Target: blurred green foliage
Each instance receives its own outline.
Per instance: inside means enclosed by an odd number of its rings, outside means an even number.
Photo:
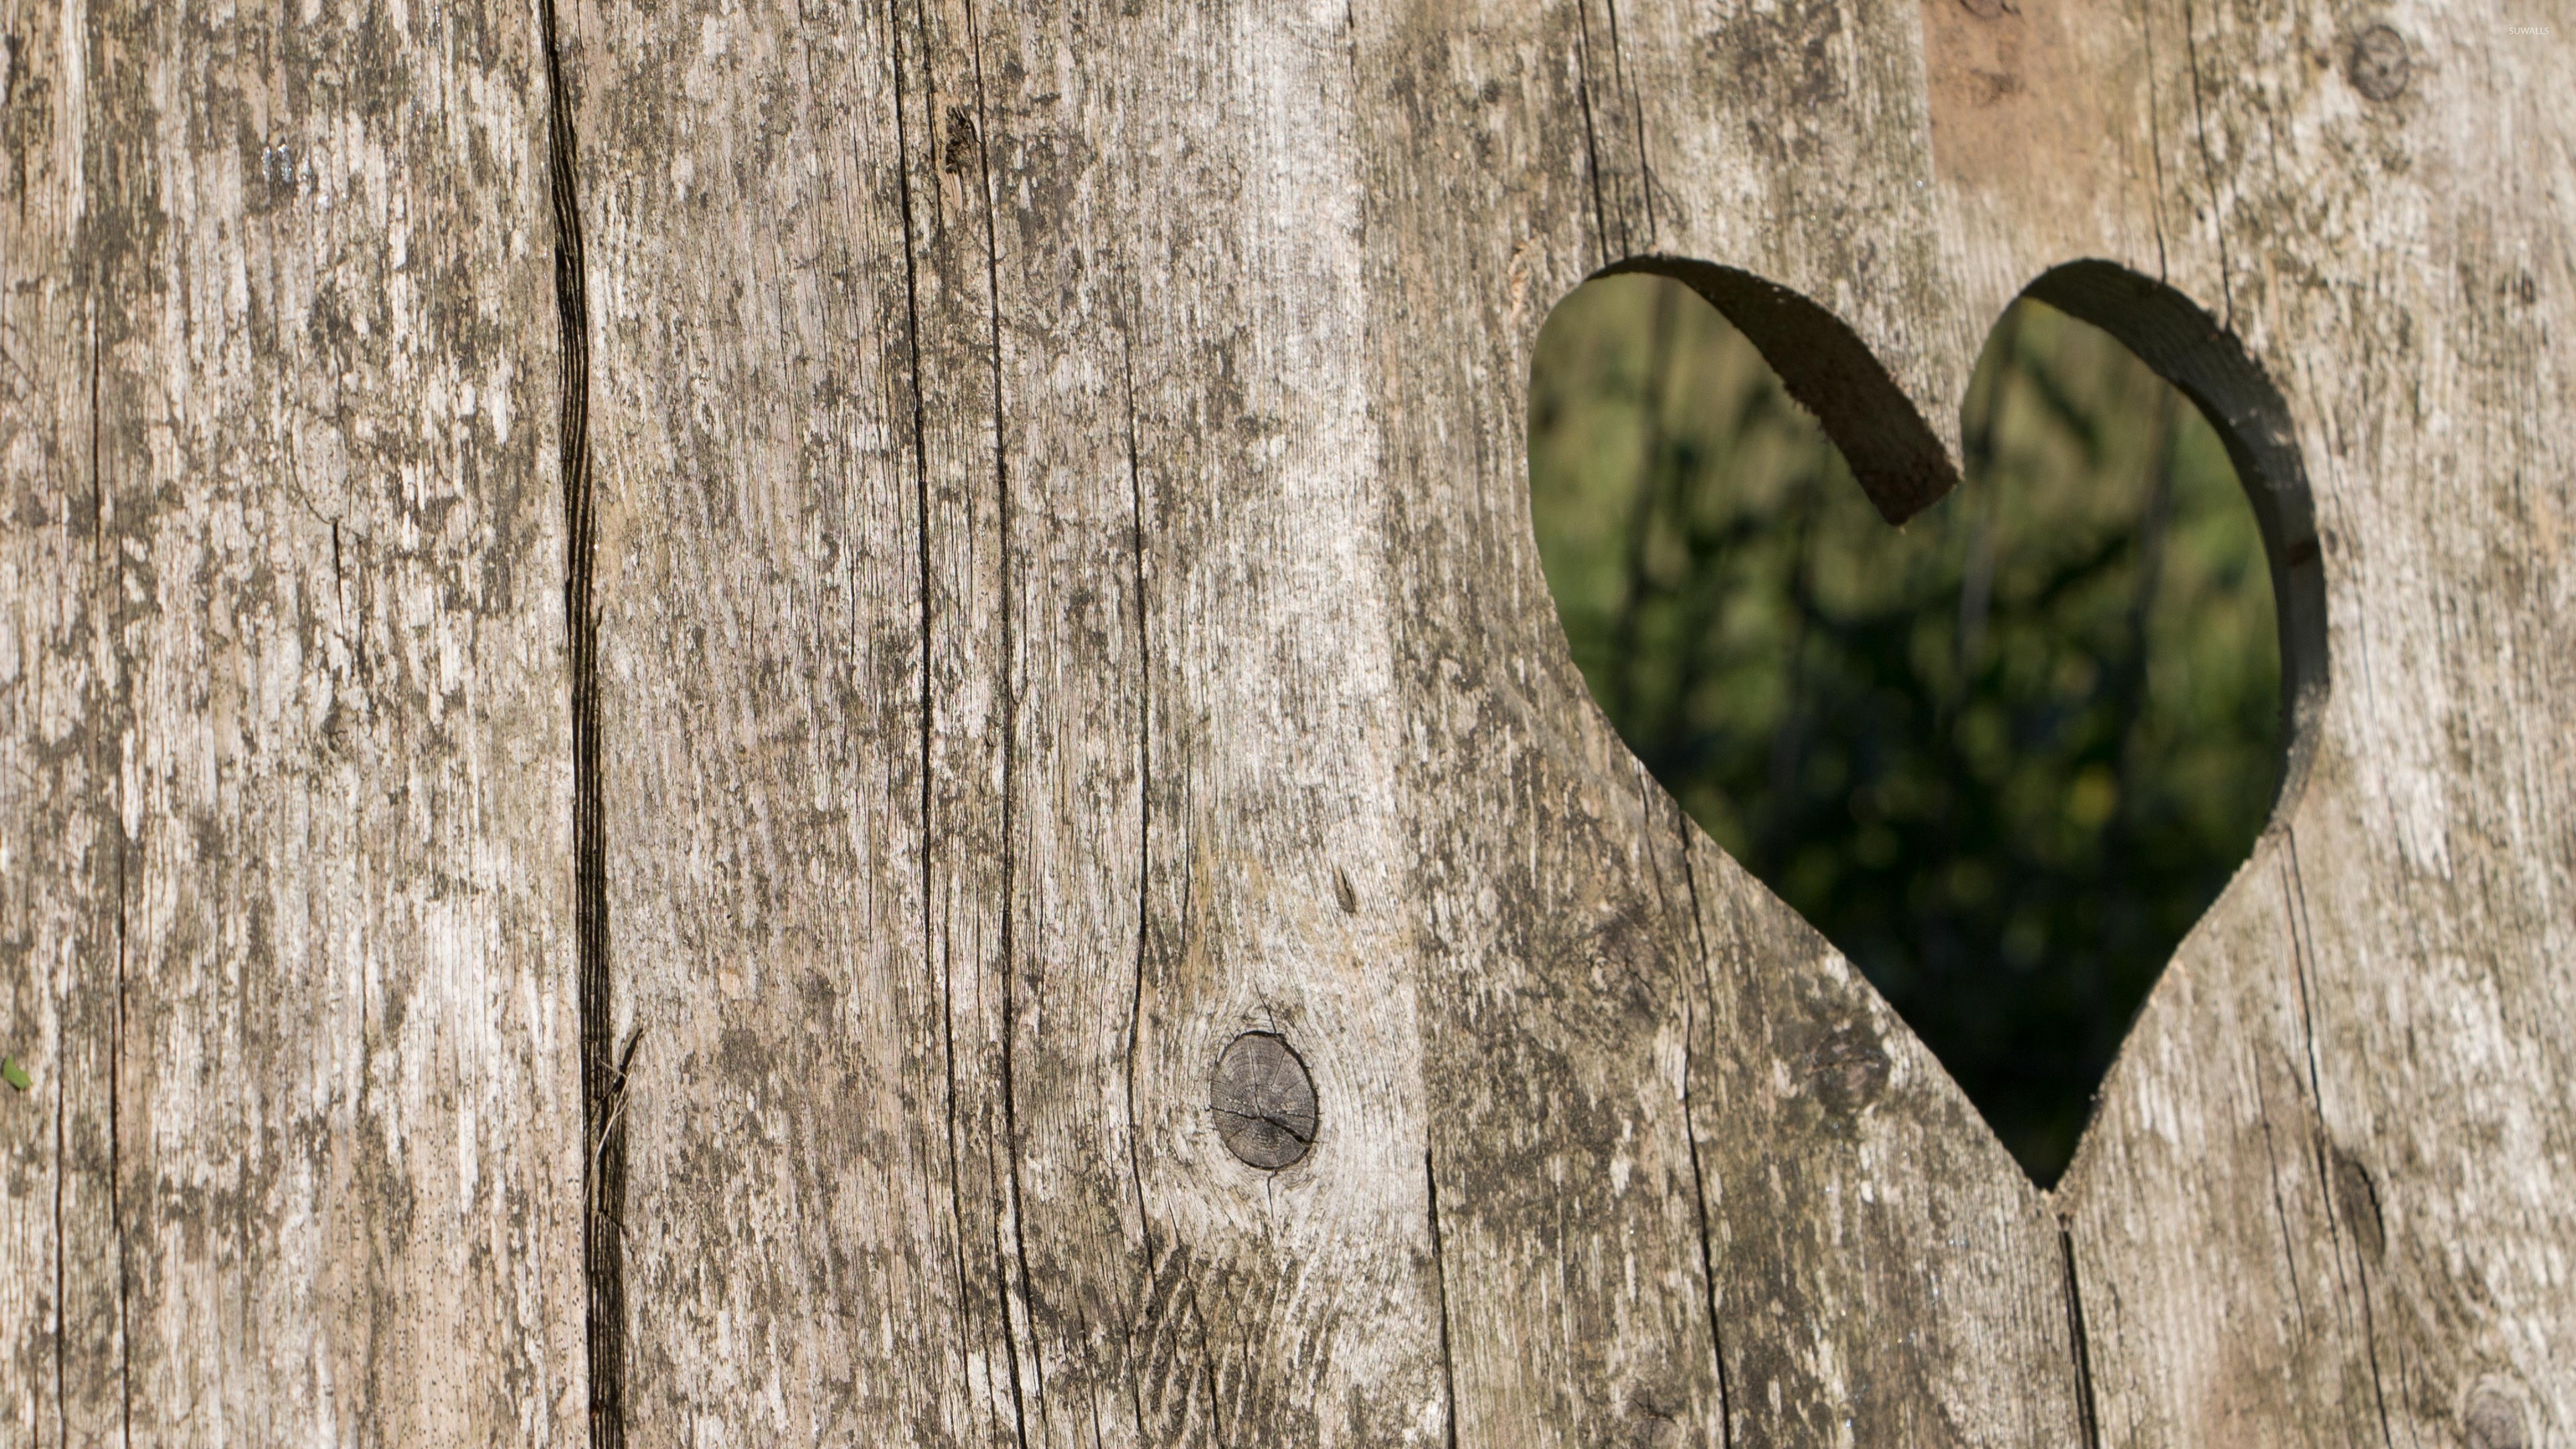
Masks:
[[[2061,1173],[2127,1026],[2178,942],[2247,856],[2276,792],[2279,670],[2271,584],[2251,510],[2219,440],[2199,412],[2109,336],[2033,301],[2017,303],[1992,334],[1963,407],[1967,483],[1900,531],[1883,523],[1829,442],[1748,343],[1692,291],[1662,278],[1626,276],[1590,282],[1550,315],[1533,361],[1530,443],[1534,514],[1547,575],[1579,668],[1622,737],[1710,835],[1835,942],[1930,1045],[2037,1182]]]

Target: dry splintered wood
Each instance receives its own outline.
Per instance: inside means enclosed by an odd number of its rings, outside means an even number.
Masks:
[[[0,1029],[35,1086],[0,1105],[0,1436],[15,1441],[1505,1445],[2551,1445],[2576,1434],[2576,991],[2567,717],[2576,695],[2570,380],[2571,37],[2509,3],[2465,14],[2173,0],[2094,8],[1965,0],[1304,6],[658,3],[254,10],[0,0]],[[2281,596],[2297,746],[2276,820],[2149,999],[2062,1185],[2032,1188],[1920,1043],[1824,940],[1692,827],[1615,738],[1569,661],[1530,534],[1523,425],[1530,347],[1555,301],[1612,266],[1681,276],[1754,336],[1899,518],[1955,481],[1956,408],[1987,327],[2025,287],[2114,331],[2210,411],[2253,481]]]

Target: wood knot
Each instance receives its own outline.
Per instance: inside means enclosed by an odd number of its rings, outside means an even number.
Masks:
[[[2387,24],[2371,25],[2355,39],[2347,62],[2347,75],[2353,86],[2366,98],[2375,102],[2389,102],[2405,92],[2411,77],[2411,60],[2408,46],[2401,35]]]
[[[2334,1196],[2344,1225],[2367,1260],[2375,1265],[2384,1259],[2386,1246],[2385,1224],[2375,1184],[2366,1166],[2355,1156],[2339,1147],[2332,1150]]]
[[[1235,1038],[1222,1053],[1216,1069],[1211,1103],[1221,1140],[1241,1160],[1256,1168],[1276,1171],[1304,1158],[1316,1136],[1319,1106],[1310,1073],[1297,1052],[1281,1036],[1270,1032],[1247,1032]]]
[[[2462,1410],[2462,1427],[2467,1449],[2529,1449],[2530,1441],[2523,1408],[2514,1396],[2492,1381],[2479,1384],[2468,1396]]]
[[[980,140],[973,113],[964,105],[951,105],[946,112],[945,156],[941,167],[950,174],[965,177],[970,174],[980,153]]]
[[[1890,1066],[1888,1057],[1873,1033],[1862,1027],[1848,1026],[1832,1031],[1805,1055],[1804,1070],[1817,1099],[1841,1111],[1856,1110],[1876,1097],[1888,1078]]]

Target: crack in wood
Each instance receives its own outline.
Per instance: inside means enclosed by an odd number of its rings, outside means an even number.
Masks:
[[[1015,805],[1021,779],[1016,752],[1021,690],[1013,676],[1018,623],[1014,606],[1015,543],[1010,471],[1004,442],[1008,429],[1002,360],[998,239],[989,142],[991,128],[982,69],[982,39],[971,2],[962,7],[972,74],[974,112],[962,135],[974,158],[976,196],[983,214],[987,292],[988,358],[993,384],[993,460],[998,534],[1001,734],[1000,837],[1000,951],[1002,972],[1000,1078],[1006,1182],[997,1191],[1000,1211],[995,1233],[1007,1222],[1011,1253],[996,1265],[1001,1288],[999,1305],[1011,1375],[1014,1433],[1023,1449],[1028,1441],[1028,1399],[1036,1400],[1042,1437],[1052,1439],[1045,1401],[1042,1357],[1036,1348],[1035,1281],[1028,1264],[1021,1206],[1024,1196],[1017,1103],[1018,947],[1014,927],[1017,864]],[[950,108],[950,165],[963,173],[956,152],[962,108]],[[1013,1297],[1018,1298],[1023,1325],[1013,1323]],[[1017,1266],[1017,1293],[1011,1290],[1012,1267]],[[1028,1383],[1022,1383],[1025,1351]]]
[[[913,233],[914,205],[900,6],[889,0],[885,13],[897,155],[893,174],[896,186],[904,289],[905,353],[915,483],[918,659],[917,738],[919,765],[920,884],[924,903],[921,936],[924,963],[936,963],[943,1090],[944,1144],[948,1159],[951,1267],[959,1301],[966,1299],[963,1211],[956,1152],[957,1121],[953,984],[949,960],[936,935],[935,886],[933,676],[934,595],[929,531],[930,503],[926,408],[921,340],[919,259]],[[973,1358],[963,1315],[957,1319],[957,1361],[961,1371]]]
[[[2061,1216],[2058,1227],[2070,1348],[2077,1392],[2077,1404],[2085,1449],[2101,1449],[2098,1409],[2076,1259],[2072,1243],[2072,1225]]]
[[[1712,1340],[1712,1359],[1718,1393],[1720,1441],[1724,1449],[1733,1449],[1732,1393],[1726,1364],[1725,1345],[1718,1309],[1706,1185],[1696,1133],[1690,1122],[1690,1077],[1692,1058],[1687,1044],[1694,1027],[1686,1014],[1682,1101],[1684,1130],[1690,1166],[1704,1301]]]
[[[1130,487],[1137,640],[1138,714],[1138,860],[1136,949],[1125,1048],[1126,1143],[1129,1175],[1135,1193],[1139,1226],[1144,1242],[1149,1286],[1155,1266],[1155,1243],[1142,1179],[1137,1140],[1142,1125],[1137,1105],[1137,1061],[1141,1031],[1142,995],[1149,954],[1151,910],[1152,746],[1152,688],[1150,635],[1146,583],[1145,511],[1135,413],[1131,320],[1120,332],[1126,455]]]
[[[1692,1074],[1696,1019],[1685,1000],[1681,1097],[1684,1136],[1688,1150],[1705,1308],[1707,1313],[1718,1394],[1721,1449],[1731,1449],[1734,1443],[1732,1395],[1719,1312],[1707,1188],[1692,1111]],[[1696,870],[1692,860],[1691,822],[1677,801],[1670,801],[1675,838],[1680,857],[1695,946],[1704,972],[1709,953]]]
[[[93,760],[91,776],[113,781],[110,823],[114,833],[113,1010],[108,1034],[107,1117],[109,1230],[115,1251],[116,1326],[115,1337],[120,1423],[124,1437],[131,1443],[133,1422],[131,1301],[132,1279],[126,1232],[123,1114],[124,1049],[128,1022],[128,903],[125,771],[101,771]],[[102,612],[111,640],[123,633],[116,626],[120,594],[117,577],[123,554],[105,547],[111,511],[101,458],[102,355],[98,338],[97,302],[94,297],[88,309],[89,377],[88,444],[93,501],[92,532],[94,581],[104,595]],[[131,709],[116,709],[110,727],[91,731],[91,747],[132,730]],[[119,670],[119,683],[110,688],[120,693],[130,689],[129,674]],[[61,1350],[59,1321],[57,1328],[58,1393]],[[60,1212],[58,1157],[57,1216]]]
[[[1585,157],[1594,218],[1596,239],[1601,250],[1595,266],[1604,266],[1618,258],[1611,241],[1601,175],[1602,159],[1595,123],[1589,71],[1590,36],[1586,8],[1578,4],[1576,8],[1577,39],[1579,60],[1576,93],[1582,114]]]
[[[624,1443],[623,1368],[624,1306],[622,1215],[626,1157],[621,1125],[625,1075],[637,1038],[630,1037],[624,1058],[615,1056],[612,985],[609,968],[603,776],[599,739],[598,626],[593,590],[597,530],[588,431],[589,349],[586,288],[572,105],[565,84],[556,0],[543,0],[540,16],[548,87],[549,175],[555,232],[555,280],[560,342],[559,457],[566,526],[565,618],[568,637],[574,788],[575,921],[585,1144],[593,1144],[585,1162],[583,1230],[590,1431],[595,1449],[616,1449]]]
[[[2210,190],[2211,230],[2216,252],[2222,301],[2220,325],[2232,330],[2234,323],[2231,268],[2226,240],[2229,210],[2221,190],[2220,169],[2210,147],[2209,128],[2192,6],[2185,0],[2182,9],[2186,47],[2186,68],[2191,82],[2196,141],[2202,157],[2205,182]]]
[[[1621,92],[1620,99],[1629,109],[1637,147],[1638,203],[1642,212],[1645,245],[1651,246],[1658,233],[1655,217],[1653,197],[1654,181],[1645,135],[1645,108],[1633,80],[1629,75],[1620,38],[1616,0],[1603,0],[1608,29],[1614,88]]]
[[[1439,1355],[1444,1396],[1445,1445],[1450,1449],[1458,1449],[1456,1377],[1452,1349],[1444,1244],[1440,1222],[1436,1172],[1432,1153],[1426,1148],[1424,1161],[1428,1225],[1432,1240],[1435,1286],[1439,1307]]]

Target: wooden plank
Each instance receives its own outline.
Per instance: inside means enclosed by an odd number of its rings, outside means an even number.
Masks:
[[[1336,77],[1337,28],[1158,16],[979,33],[968,13],[901,10],[887,33],[875,17],[812,12],[770,28],[711,13],[582,16],[583,145],[602,181],[585,203],[598,296],[607,712],[657,727],[610,734],[617,958],[648,1047],[633,1096],[631,1431],[658,1443],[715,1423],[934,1440],[1364,1437],[1393,1414],[1426,1433],[1442,1423],[1428,1238],[1377,1233],[1389,1197],[1421,1225],[1420,1131],[1408,1126],[1411,1007],[1363,968],[1402,953],[1336,886],[1388,900],[1394,864],[1383,817],[1325,829],[1314,802],[1351,814],[1371,771],[1352,769],[1338,725],[1356,706],[1328,690],[1283,716],[1241,638],[1282,633],[1341,579],[1324,559],[1295,594],[1246,586],[1255,559],[1199,479],[1224,468],[1296,482],[1275,527],[1368,498],[1334,358],[1355,341],[1341,237],[1302,238],[1319,205],[1356,220],[1348,179],[1311,179],[1290,153],[1205,151],[1233,106],[1291,108]],[[1338,1148],[1272,1178],[1226,1156],[1207,1105],[1215,1054],[1248,1024],[1307,1042]],[[695,150],[735,140],[654,114],[653,95],[723,95],[720,114],[775,113],[788,89],[847,103],[789,112],[779,154],[753,169]],[[703,867],[793,830],[788,859],[838,860],[852,837],[882,852],[742,898],[753,873]],[[1235,280],[1245,252],[1342,288],[1327,347],[1300,306]],[[804,749],[745,750],[736,732],[814,741],[883,776],[836,783]],[[1257,302],[1233,356],[1209,366],[1205,327]],[[681,376],[760,405],[717,412],[665,392]],[[845,487],[853,502],[803,534],[770,525]],[[1346,598],[1312,642],[1321,667],[1362,609]],[[890,440],[878,466],[829,451],[850,436]],[[735,1102],[828,1125],[754,1129]],[[815,1019],[841,992],[884,1024]],[[1220,178],[1196,215],[1156,204]],[[1121,74],[1150,38],[1169,71]],[[843,311],[821,279],[885,301]],[[826,562],[856,582],[818,604]],[[894,1080],[890,1065],[929,1053],[921,1080]]]
[[[36,1090],[0,1100],[0,1423],[25,1440],[852,1440],[939,1443],[2553,1443],[2576,1427],[2564,1246],[2576,1239],[2568,879],[2569,440],[2563,38],[2517,22],[2349,22],[2247,1],[2100,11],[1882,0],[1742,10],[1681,2],[1307,11],[585,6],[523,15],[0,5],[0,471],[0,993]],[[1522,433],[1528,348],[1552,301],[1605,263],[1683,274],[1762,340],[1898,517],[1950,486],[1954,407],[1988,323],[2026,285],[2122,334],[2231,433],[2279,572],[2297,748],[2279,819],[2152,997],[2062,1188],[2033,1191],[1883,1002],[1637,774],[1567,662],[1529,541]],[[1231,1154],[1215,1064],[1242,1032],[1283,1037],[1316,1088],[1312,1144],[1275,1171]],[[576,943],[574,694],[597,691],[607,937]],[[586,265],[553,278],[544,45],[558,28]],[[567,527],[556,458],[593,449],[597,535]],[[594,344],[583,387],[557,376],[559,300]],[[585,1326],[604,1333],[607,1419],[586,1424]],[[566,653],[563,567],[602,651]],[[609,1292],[584,1325],[584,1228]],[[585,1168],[630,1182],[583,1218]]]
[[[1420,1013],[1399,772],[1403,686],[1388,620],[1400,562],[1385,550],[1391,499],[1382,482],[1389,422],[1351,372],[1368,343],[1367,193],[1361,156],[1370,103],[1355,61],[1351,14],[1328,6],[1223,12],[1165,5],[1095,43],[1096,68],[1122,74],[1119,126],[1101,137],[1123,233],[1099,275],[1132,279],[1135,463],[1143,522],[1148,750],[1146,944],[1140,975],[1137,1143],[1159,1293],[1180,1295],[1206,1348],[1177,1333],[1143,1365],[1158,1376],[1209,1366],[1225,1443],[1434,1444],[1453,1432],[1432,1224]],[[1311,1151],[1276,1173],[1235,1158],[1223,1143],[1212,1090],[1220,1057],[1238,1034],[1280,1034],[1311,1071],[1319,1119]]]
[[[114,804],[118,761],[100,667],[109,658],[102,616],[110,571],[95,464],[93,298],[83,276],[81,220],[87,193],[84,116],[76,105],[13,110],[0,160],[11,205],[0,208],[0,461],[8,505],[0,523],[0,717],[0,992],[6,992],[5,1051],[30,1073],[29,1092],[0,1094],[0,1143],[7,1191],[0,1198],[0,1409],[12,1440],[41,1446],[104,1440],[123,1424],[123,1343],[115,1194],[114,1067],[120,828]],[[88,75],[86,35],[48,6],[12,2],[0,14],[9,41],[9,93],[48,98],[79,96]]]
[[[1677,870],[1661,879],[1670,830],[1641,829],[1650,794],[1588,704],[1589,729],[1558,730],[1536,703],[1572,681],[1528,532],[1523,436],[1528,351],[1548,307],[1602,261],[1592,187],[1603,139],[1583,129],[1583,89],[1606,93],[1607,14],[1494,6],[1458,35],[1433,10],[1370,17],[1358,33],[1363,96],[1383,119],[1362,127],[1371,195],[1366,266],[1375,331],[1363,384],[1387,435],[1379,464],[1390,502],[1377,548],[1399,582],[1388,606],[1406,745],[1395,794],[1407,827],[1406,869],[1394,895],[1407,909],[1424,1020],[1428,1142],[1456,1444],[1726,1443],[1727,1393],[1686,1096],[1694,1037],[1707,1023],[1690,907]],[[1610,154],[1637,154],[1631,133]],[[1642,205],[1622,225],[1643,229]]]
[[[578,1139],[559,573],[562,545],[549,425],[556,391],[533,28],[514,16],[43,5],[8,17],[14,215],[6,259],[13,400],[5,429],[12,503],[0,539],[11,575],[6,792],[14,1026],[43,1091],[13,1102],[10,1282],[9,1414],[38,1440],[557,1440],[581,1435]]]
[[[2533,724],[2564,714],[2567,436],[2534,423],[2563,409],[2569,376],[2543,338],[2569,296],[2563,217],[2569,160],[2563,137],[2564,38],[2482,23],[2338,23],[2256,7],[2154,6],[2142,17],[2136,62],[2174,103],[2158,114],[2153,149],[2174,167],[2213,220],[2197,265],[2218,283],[2202,292],[2276,384],[2313,480],[2330,630],[2291,646],[2331,660],[2333,688],[2308,721],[2314,761],[2250,863],[2176,959],[2107,1086],[2102,1119],[2067,1189],[2094,1333],[2105,1436],[2291,1444],[2551,1442],[2573,1425],[2563,1252],[2576,1233],[2568,1112],[2567,875],[2542,863],[2560,855],[2571,780],[2552,731]]]
[[[2257,186],[2266,110],[2304,86],[2322,135],[2350,122],[2331,67],[2228,16],[2123,22],[1903,3],[1732,15],[1673,5],[1221,19],[1187,11],[585,11],[576,28],[603,304],[604,591],[610,708],[621,1007],[661,1047],[635,1088],[634,1427],[656,1441],[738,1431],[969,1440],[2169,1442],[2333,1442],[2374,1427],[2393,1374],[2420,1413],[2553,1422],[2529,1343],[2555,1208],[2523,1207],[2483,1357],[2384,1337],[2485,1312],[2423,1254],[2396,1273],[2385,1167],[2319,1104],[2382,1040],[2314,1025],[2366,952],[2280,912],[2319,881],[2276,831],[2151,1006],[2098,1137],[2058,1195],[2031,1190],[1920,1047],[1812,932],[1685,827],[1582,700],[1529,549],[1519,430],[1528,345],[1547,306],[1600,263],[1642,258],[1684,274],[1759,331],[1902,514],[1949,487],[1955,403],[1992,316],[2055,264],[2091,255],[2182,289],[2153,308],[2055,282],[2218,409],[2265,475],[2275,559],[2298,588],[2320,568],[2292,446],[2340,460],[2341,433],[2284,429],[2228,368],[2266,372],[2290,408],[2389,421],[2314,391],[2334,329],[2247,259],[2345,245]],[[1279,1031],[1315,1072],[1321,1128],[1309,1155],[1267,1177],[1226,1156],[1206,1101],[1212,1063],[1239,1031]],[[2294,806],[2321,841],[2371,751],[2300,693],[2323,754]],[[2389,867],[2350,842],[2331,873],[2348,921]],[[2511,940],[2551,939],[2546,891],[2513,897]],[[2323,648],[2323,600],[2292,591],[2291,648]],[[2382,991],[2358,1017],[2404,1030],[2420,1008]],[[2214,344],[2193,300],[2252,339],[2252,360]],[[2214,102],[2206,50],[2258,79]],[[2545,838],[2548,806],[2510,801],[2516,838]],[[1616,145],[1573,124],[1594,99]],[[2544,1142],[2528,1191],[2564,1172]]]
[[[621,1374],[625,1435],[639,1444],[703,1442],[723,1434],[799,1440],[995,1443],[1008,1434],[1007,1371],[959,1294],[971,1243],[952,1182],[950,962],[935,928],[929,707],[935,662],[926,651],[930,448],[914,357],[922,297],[908,262],[905,153],[922,124],[900,112],[889,18],[878,10],[750,11],[568,5],[560,35],[584,167],[580,197],[592,322],[592,418],[614,1040],[638,1042],[626,1102],[628,1184],[620,1210],[627,1317]]]
[[[1522,432],[1529,351],[1546,307],[1581,280],[1581,233],[1509,147],[1534,144],[1510,123],[1552,69],[1545,33],[1490,16],[1473,47],[1440,41],[1428,20],[1385,41],[1387,89],[1408,99],[1411,128],[1379,131],[1381,314],[1409,320],[1370,378],[1391,416],[1421,420],[1391,446],[1417,588],[1402,614],[1420,738],[1409,784],[1424,808],[1416,846],[1433,1030],[1443,1237],[1464,1434],[1473,1442],[2067,1442],[2077,1437],[2077,1395],[2055,1221],[1929,1056],[1797,917],[1720,856],[1627,757],[1567,660],[1530,539]],[[1826,207],[1907,207],[1923,159],[1897,135],[1829,132],[1902,105],[1902,67],[1869,47],[1903,42],[1901,23],[1844,34],[1825,71],[1736,66],[1744,56],[1807,55],[1780,20],[1744,16],[1703,34],[1675,11],[1621,7],[1658,183],[1658,233],[1635,252],[1759,265],[1790,278],[1798,237],[1836,235],[1836,251],[1796,266],[1893,269],[1908,295],[1936,292],[1937,269],[1897,247],[1855,256]],[[1788,186],[1749,189],[1735,150],[1706,144],[1755,123],[1803,130],[1864,182],[1828,200]],[[1901,358],[1945,320],[1853,308],[1883,357]],[[1830,82],[1851,104],[1822,114],[1799,94]]]
[[[958,335],[960,363],[985,370],[977,396],[994,409],[996,455],[988,482],[1003,552],[991,645],[1006,710],[994,738],[1007,755],[996,863],[1004,878],[996,1050],[984,1063],[999,1085],[998,1141],[1009,1193],[1007,1269],[1026,1366],[1018,1425],[1030,1444],[1222,1442],[1235,1423],[1218,1389],[1228,1360],[1209,1342],[1194,1264],[1171,1252],[1168,1225],[1157,1227],[1140,1167],[1152,1149],[1136,1117],[1152,1087],[1142,1076],[1148,796],[1147,551],[1135,414],[1139,311],[1129,219],[1143,209],[1103,140],[1124,131],[1129,84],[1106,52],[1129,38],[1118,22],[994,7],[955,7],[942,26],[955,40],[949,139],[972,147],[952,163],[969,183],[988,277],[978,335]]]
[[[1028,1263],[1029,1208],[1017,1120],[1017,1074],[1026,969],[1016,950],[1020,696],[1017,519],[1010,454],[1004,449],[992,178],[982,39],[972,6],[918,2],[889,9],[912,331],[909,359],[926,565],[923,641],[929,662],[924,764],[928,780],[927,940],[939,984],[944,1067],[946,1171],[939,1176],[956,1229],[955,1281],[968,1389],[992,1414],[985,1432],[1023,1445],[1049,1420]]]

